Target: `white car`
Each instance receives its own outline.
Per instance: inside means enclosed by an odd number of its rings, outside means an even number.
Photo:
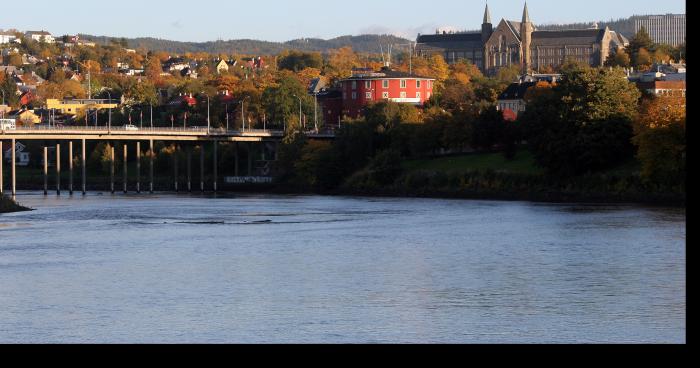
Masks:
[[[139,129],[139,128],[133,125],[125,125],[124,128],[125,130],[130,131],[138,131]]]

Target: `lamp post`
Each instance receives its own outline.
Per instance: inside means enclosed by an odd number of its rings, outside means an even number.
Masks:
[[[5,94],[4,90],[0,90],[0,93],[1,91],[3,96],[2,101],[2,105],[5,106]],[[1,113],[2,118],[4,118],[4,108],[3,111]]]
[[[229,128],[229,115],[228,110],[229,104],[228,102],[225,106],[226,112],[226,131],[228,134]]]
[[[317,108],[318,103],[317,100],[317,98],[318,92],[315,92],[314,95],[315,99],[314,104],[314,117],[315,129],[317,135],[319,131],[318,125]]]
[[[109,107],[108,110],[108,134],[111,134],[111,107]],[[112,99],[109,90],[105,90],[106,93],[108,94],[109,100],[108,104],[111,105],[111,101]]]
[[[210,135],[210,98],[205,92],[201,92],[201,94],[205,95],[207,98],[207,135]]]
[[[244,106],[244,102],[248,99],[250,99],[250,96],[245,96],[240,102],[241,106],[241,110],[242,124],[243,132],[245,132],[245,119]]]

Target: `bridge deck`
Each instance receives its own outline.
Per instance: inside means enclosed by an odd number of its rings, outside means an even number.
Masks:
[[[122,127],[116,127],[109,129],[105,127],[34,127],[30,128],[20,127],[19,128],[0,131],[0,139],[39,140],[109,140],[132,141],[162,140],[169,141],[202,141],[257,142],[268,140],[281,140],[284,136],[284,132],[279,130],[262,130],[228,131],[220,129],[194,128],[149,128],[129,129]],[[321,133],[307,132],[308,137],[314,139],[332,139],[336,136],[331,132]]]

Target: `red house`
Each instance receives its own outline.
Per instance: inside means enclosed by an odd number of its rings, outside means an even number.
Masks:
[[[435,78],[424,77],[398,71],[394,71],[385,66],[381,71],[374,72],[370,69],[354,69],[351,77],[340,81],[343,105],[343,114],[353,118],[357,118],[362,115],[366,105],[383,100],[388,100],[399,103],[406,103],[421,106],[432,97]],[[333,121],[338,120],[334,117]]]

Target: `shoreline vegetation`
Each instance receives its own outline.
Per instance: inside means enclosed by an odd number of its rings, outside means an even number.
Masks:
[[[20,205],[13,200],[1,194],[0,195],[0,214],[16,212],[31,211],[31,209],[25,207]]]
[[[663,186],[643,180],[636,159],[605,172],[583,175],[571,178],[559,178],[548,175],[534,164],[534,160],[528,150],[520,150],[513,160],[506,160],[501,153],[479,153],[419,160],[404,161],[401,165],[400,174],[395,174],[395,179],[382,182],[381,174],[369,167],[352,174],[339,188],[328,191],[310,191],[319,194],[382,197],[394,197],[517,201],[555,203],[637,204],[659,206],[686,207],[686,196],[684,188]],[[275,191],[281,193],[289,193],[288,188],[278,186]],[[297,188],[296,193],[310,193],[303,188]]]

